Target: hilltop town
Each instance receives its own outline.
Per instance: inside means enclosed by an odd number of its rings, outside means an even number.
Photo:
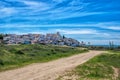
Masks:
[[[64,45],[76,47],[76,46],[80,46],[81,45],[80,42],[74,39],[65,37],[64,34],[62,37],[61,35],[58,31],[57,33],[53,34],[50,33],[45,35],[41,34],[27,34],[21,35],[11,34],[7,34],[7,35],[3,37],[3,40],[5,44],[47,44],[60,45]]]

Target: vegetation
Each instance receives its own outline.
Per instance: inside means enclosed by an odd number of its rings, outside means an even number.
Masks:
[[[113,50],[120,51],[120,46],[114,46],[116,45],[112,46],[111,45],[109,46],[105,45],[107,46],[85,46],[85,48],[88,48],[90,50]]]
[[[65,57],[76,54],[81,53],[87,51],[87,49],[83,49],[70,47],[64,47],[48,45],[42,45],[38,44],[28,45],[5,45],[1,44],[0,47],[0,71],[6,70],[9,69],[18,67],[33,63],[40,62],[45,62],[56,59],[63,57]]]
[[[76,69],[72,71],[63,76],[62,76],[58,79],[61,80],[64,76],[68,75],[66,76],[71,77],[71,75],[75,75],[77,76],[77,80],[120,80],[120,51],[110,51],[107,53],[105,53],[96,57],[95,57],[89,61],[75,68]]]
[[[2,41],[3,37],[3,36],[4,35],[0,34],[0,38]]]

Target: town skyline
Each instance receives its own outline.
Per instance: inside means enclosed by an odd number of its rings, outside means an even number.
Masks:
[[[62,35],[58,32],[57,33],[53,33],[43,34],[23,34],[19,35],[15,34],[3,34],[3,38],[2,42],[5,44],[13,44],[11,45],[16,44],[45,44],[43,45],[49,44],[56,45],[65,46],[63,45],[75,47],[82,46],[86,45],[85,44],[84,42],[80,42],[72,38],[64,37],[66,36]]]
[[[89,41],[81,41],[83,40],[80,41],[76,39],[70,37],[64,36],[66,35],[61,35],[61,33],[59,32],[55,32],[57,33],[48,33],[44,34],[34,33],[30,33],[16,34],[0,34],[1,35],[3,35],[3,40],[5,44],[26,44],[27,41],[29,45],[30,44],[48,44],[59,45],[63,46],[64,45],[68,46],[72,46],[74,45],[70,45],[75,43],[73,42],[77,42],[76,43],[74,46],[76,45],[79,46],[109,46],[111,44],[115,46],[119,46],[119,44],[115,44],[114,41],[109,41],[105,43],[107,44],[95,44]],[[67,44],[70,40],[70,44],[69,45],[64,44],[66,40],[68,41]],[[56,41],[54,42],[60,42],[56,44],[55,43],[51,43],[52,40],[52,42]]]

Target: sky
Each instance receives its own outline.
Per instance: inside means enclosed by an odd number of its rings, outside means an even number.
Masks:
[[[98,44],[105,45],[109,43],[109,41],[114,41],[114,44],[119,45],[120,45],[120,0],[0,0],[0,33],[20,34],[35,33],[33,34],[40,33],[38,34],[54,33],[59,32],[67,37],[73,38],[78,40],[80,41],[91,42],[91,44]]]

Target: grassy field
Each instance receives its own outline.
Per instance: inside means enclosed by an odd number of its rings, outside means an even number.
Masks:
[[[68,72],[64,75],[58,78],[58,80],[63,80],[63,78],[67,77],[69,78],[65,80],[73,80],[71,79],[76,78],[76,80],[120,80],[120,51],[108,51],[108,52],[101,55],[97,56],[85,63],[75,68],[73,71],[69,72]]]
[[[0,45],[0,71],[6,70],[9,69],[15,68],[26,65],[33,63],[41,62],[45,62],[49,61],[63,57],[72,56],[70,55],[78,54],[84,52],[88,51],[86,50],[88,49],[84,49],[69,47],[63,47],[57,46],[47,45],[43,45],[35,44],[33,45]]]

